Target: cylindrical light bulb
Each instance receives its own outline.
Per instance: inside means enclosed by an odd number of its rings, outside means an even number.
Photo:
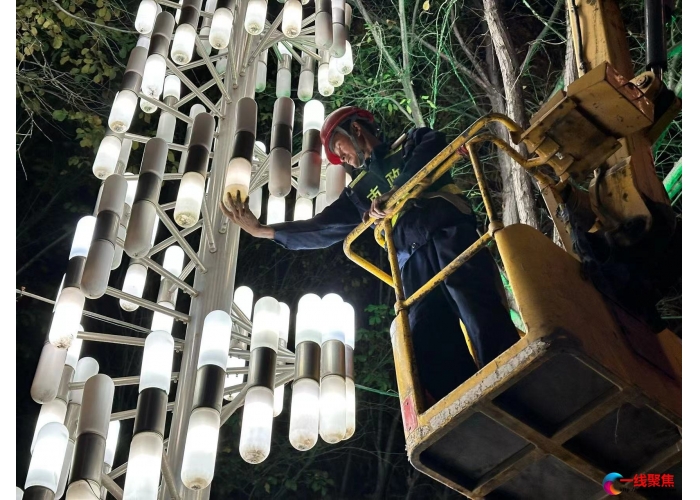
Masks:
[[[79,360],[73,378],[73,382],[77,383],[82,382],[86,382],[91,377],[95,375],[99,372],[99,364],[94,358],[88,357],[84,357]],[[84,389],[74,389],[76,390],[71,390],[69,398],[72,403],[78,404],[82,404],[82,401]]]
[[[267,75],[267,66],[268,48],[260,53],[256,66],[256,83],[255,88],[256,92],[260,92],[264,91],[266,87]]]
[[[157,3],[153,0],[142,0],[139,5],[135,21],[135,29],[142,34],[147,34],[152,31],[157,13]]]
[[[278,349],[279,331],[279,315],[280,309],[278,301],[271,297],[262,297],[256,302],[253,315],[253,323],[251,337],[251,351],[259,347],[267,347],[273,349],[276,353]]]
[[[160,479],[160,468],[163,457],[163,437],[154,432],[139,432],[132,438],[128,459],[129,467],[127,471],[124,488],[124,500],[136,499],[141,500],[157,498]]]
[[[151,331],[165,331],[172,334],[172,328],[174,323],[174,319],[172,316],[168,315],[158,312],[154,312],[151,325]],[[167,302],[163,302],[159,304],[169,309],[174,310],[174,306]]]
[[[285,198],[283,197],[278,197],[270,195],[268,198],[267,211],[267,225],[283,222],[285,221],[285,209],[286,211]]]
[[[263,189],[259,188],[249,193],[249,207],[252,213],[259,219],[261,215],[262,207],[262,190]]]
[[[209,42],[213,48],[220,50],[228,46],[233,22],[233,13],[227,8],[219,8],[214,13],[209,34]]]
[[[184,252],[182,248],[176,245],[172,245],[166,250],[163,262],[163,267],[172,274],[177,276],[182,272],[183,266],[184,256]]]
[[[195,42],[195,38],[197,35],[195,28],[189,24],[185,23],[179,25],[176,30],[173,39],[171,51],[171,58],[176,64],[181,65],[189,63],[192,57]]]
[[[334,87],[329,81],[329,63],[320,63],[318,70],[318,90],[321,95],[325,97],[332,95],[334,91]]]
[[[85,297],[79,288],[72,287],[68,287],[63,289],[56,305],[56,309],[49,332],[49,341],[57,347],[68,348],[75,337],[77,333],[77,329],[80,322],[85,301]]]
[[[337,59],[337,68],[343,75],[347,75],[351,73],[354,67],[352,49],[350,42],[346,40],[346,49],[344,55]]]
[[[230,194],[234,201],[235,201],[239,195],[242,202],[248,197],[252,166],[246,158],[238,157],[231,160],[228,165],[226,174],[225,187],[225,193]]]
[[[306,294],[299,300],[296,318],[296,326],[295,345],[298,346],[301,342],[312,341],[320,345],[322,341],[322,323],[323,319],[320,313],[322,309],[322,300],[318,295],[312,294]]]
[[[199,219],[204,192],[205,184],[205,178],[197,172],[187,172],[182,177],[176,203],[174,215],[176,221],[181,227],[186,228],[190,227],[196,223]]]
[[[338,59],[333,57],[330,61],[329,66],[329,70],[328,79],[329,83],[335,87],[338,87],[342,85],[344,81],[344,75],[339,71],[338,64]]]
[[[246,286],[240,286],[234,291],[233,300],[236,305],[246,316],[250,320],[252,316],[254,295],[252,289]]]
[[[320,405],[319,401],[320,395],[319,383],[313,379],[305,378],[295,382],[292,389],[292,401],[291,406],[289,438],[290,442],[294,448],[300,451],[305,451],[310,449],[317,443],[319,428],[319,413]]]
[[[259,35],[264,29],[267,10],[267,0],[250,0],[247,8],[244,25],[247,32],[252,35]]]
[[[142,297],[146,281],[147,273],[147,268],[143,265],[132,262],[128,268],[121,291],[140,298]],[[132,312],[138,309],[139,305],[123,299],[120,299],[120,307],[126,311]]]
[[[276,78],[276,97],[291,97],[291,72],[288,68],[284,67],[279,67]]]
[[[301,30],[302,18],[302,6],[299,0],[286,0],[283,8],[282,31],[287,38],[294,38],[298,36]]]
[[[303,220],[307,220],[313,217],[313,204],[312,200],[305,198],[298,198],[295,203],[294,216],[294,221]]]
[[[118,444],[119,439],[120,427],[120,420],[113,420],[115,421],[110,421],[107,434],[105,452],[104,459],[104,463],[108,465],[111,468],[113,465],[114,458]]]
[[[207,407],[199,407],[192,412],[188,426],[181,473],[181,480],[186,487],[193,490],[199,490],[207,487],[213,479],[220,422],[220,415],[218,411]]]
[[[283,409],[285,385],[280,385],[275,388],[274,392],[274,396],[273,398],[274,402],[273,407],[274,407],[273,416],[276,417],[280,415]]]
[[[303,132],[313,129],[317,130],[321,130],[324,120],[325,113],[323,103],[317,100],[310,100],[304,105],[303,120]]]
[[[273,417],[273,393],[268,387],[256,386],[249,389],[246,394],[243,410],[242,425],[239,449],[241,457],[248,463],[255,464],[260,463],[266,459],[270,452],[271,436]]]
[[[118,133],[122,133],[127,132],[132,122],[138,99],[135,93],[129,90],[122,90],[116,95],[108,120],[110,129]]]
[[[220,310],[216,310],[209,313],[204,320],[200,350],[197,368],[210,364],[220,367],[225,370],[227,365],[230,337],[231,337],[232,322],[228,313]]]
[[[49,423],[54,422],[63,423],[66,414],[67,408],[66,402],[61,399],[57,398],[42,405],[39,414],[32,441],[30,448],[30,452],[33,453],[34,451],[38,435],[42,428]]]
[[[68,441],[68,430],[62,423],[52,422],[43,426],[37,437],[35,446],[30,463],[25,484],[25,490],[30,487],[37,486],[47,488],[55,493],[57,489],[66,449]]]
[[[156,53],[149,56],[146,61],[142,83],[141,87],[141,91],[145,94],[155,99],[159,99],[163,90],[166,73],[166,63],[164,57],[161,55]]]
[[[340,441],[344,438],[346,431],[346,389],[344,377],[337,375],[328,375],[321,380],[320,389],[320,434],[323,440],[330,444],[336,443]]]
[[[313,96],[314,79],[314,75],[313,71],[302,71],[300,74],[299,79],[297,95],[300,100],[304,102],[309,101]]]
[[[92,169],[94,175],[100,179],[105,179],[109,176],[114,173],[116,168],[118,159],[121,152],[121,142],[118,137],[111,135],[106,135],[101,141]]]
[[[174,349],[174,341],[171,334],[166,331],[153,331],[146,338],[139,385],[139,392],[152,387],[163,390],[168,395],[171,379],[172,362]]]
[[[71,259],[76,256],[87,257],[93,234],[96,221],[96,217],[92,216],[86,216],[81,218],[76,226],[76,229],[73,240],[69,257]]]
[[[342,299],[339,295],[331,293],[326,295],[322,299],[321,313],[323,317],[322,343],[331,340],[337,340],[341,342],[345,342],[343,324],[343,315],[344,303]]]
[[[53,400],[57,394],[64,365],[66,358],[67,350],[63,348],[59,348],[51,343],[46,343],[43,347],[32,384],[30,392],[32,399],[39,404],[45,404]]]

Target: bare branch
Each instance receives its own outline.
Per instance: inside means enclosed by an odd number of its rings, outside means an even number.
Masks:
[[[522,74],[525,69],[544,38],[552,28],[552,26],[563,4],[563,0],[558,0],[551,15],[550,16],[544,27],[536,39],[532,42],[524,59],[519,69],[519,73]]]
[[[99,24],[77,16],[64,9],[58,2],[57,0],[51,0],[52,3],[62,12],[66,15],[78,21],[88,24],[97,28],[102,28],[120,32],[130,34],[135,34],[138,33],[134,30],[126,30],[114,27]]]
[[[368,12],[361,0],[356,0],[356,4],[362,15],[369,27],[376,44],[394,72],[400,77],[405,95],[410,104],[412,119],[415,124],[420,127],[424,127],[425,123],[411,82],[411,76],[409,72],[403,71],[401,69],[388,51],[383,41],[381,33],[376,22],[372,21]],[[402,46],[405,43],[402,35]],[[401,25],[405,27],[403,21]]]

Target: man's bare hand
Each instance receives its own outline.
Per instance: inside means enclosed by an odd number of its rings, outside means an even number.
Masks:
[[[369,218],[382,219],[386,217],[386,213],[384,209],[384,205],[395,192],[397,188],[392,188],[390,191],[377,197],[372,200],[370,210],[363,215],[363,221],[366,222]]]
[[[235,199],[227,192],[224,202],[220,203],[220,207],[225,216],[230,220],[241,227],[241,229],[255,237],[266,238],[274,238],[274,230],[262,225],[249,208],[248,199],[242,201],[240,197],[240,193],[238,193]]]

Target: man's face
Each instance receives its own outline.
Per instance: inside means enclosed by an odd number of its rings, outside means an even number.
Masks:
[[[336,133],[333,138],[333,150],[340,158],[342,162],[350,165],[355,168],[359,168],[360,166],[359,159],[351,140],[347,135],[340,133]]]

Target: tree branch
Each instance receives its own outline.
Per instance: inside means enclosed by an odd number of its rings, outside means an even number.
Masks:
[[[51,0],[52,3],[62,12],[66,15],[76,20],[90,25],[98,28],[102,28],[124,33],[131,34],[137,34],[138,32],[134,30],[126,30],[105,25],[102,25],[77,16],[64,9],[58,2],[57,0]]]
[[[394,72],[400,77],[405,95],[410,104],[412,120],[418,127],[424,127],[425,123],[411,82],[411,74],[401,70],[397,63],[389,53],[384,44],[379,30],[375,22],[373,22],[366,8],[361,0],[354,0],[357,6],[369,27],[376,44]],[[402,45],[404,44],[402,35]]]
[[[522,74],[525,69],[544,38],[552,28],[552,24],[556,18],[563,4],[563,0],[558,0],[551,15],[550,16],[544,27],[538,36],[533,42],[529,48],[525,58],[519,69],[519,73]]]
[[[458,41],[461,48],[464,53],[470,61],[481,78],[484,82],[488,82],[489,79],[484,70],[481,62],[470,49],[462,37],[457,27],[456,18],[454,10],[451,11],[452,22],[452,26],[453,32]]]
[[[485,80],[461,63],[441,52],[439,52],[437,48],[422,38],[414,35],[417,40],[425,47],[437,55],[442,59],[450,64],[452,64],[467,77],[479,85],[483,90],[489,94],[500,95],[496,88],[486,80]]]

